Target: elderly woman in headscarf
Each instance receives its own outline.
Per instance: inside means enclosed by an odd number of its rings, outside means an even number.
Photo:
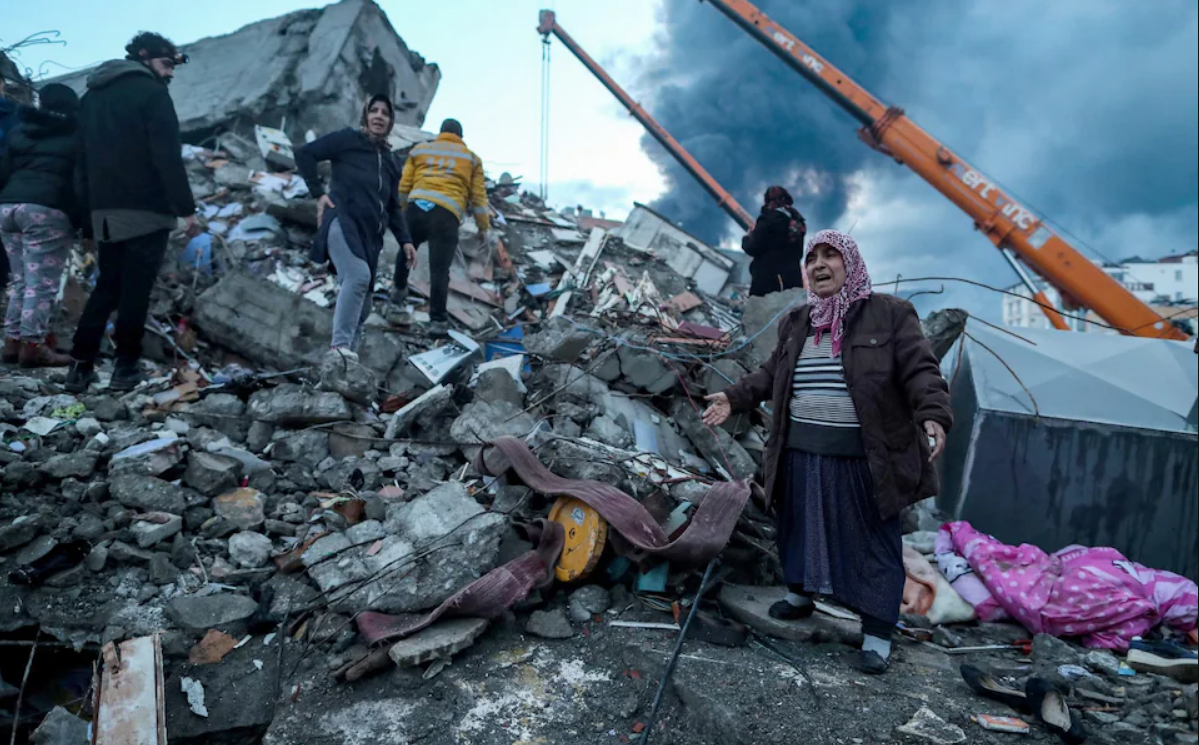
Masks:
[[[310,254],[312,262],[331,262],[341,282],[335,307],[330,354],[357,361],[356,350],[362,334],[362,327],[371,310],[371,297],[386,228],[390,230],[401,245],[410,268],[416,264],[416,252],[400,206],[398,188],[401,172],[398,160],[387,142],[394,123],[394,108],[387,95],[377,94],[368,99],[361,115],[359,129],[347,128],[327,134],[297,149],[295,155],[297,167],[312,196],[318,200],[319,231]],[[331,161],[331,185],[327,191],[318,173],[320,161]]]
[[[781,318],[778,344],[768,361],[725,391],[709,396],[703,421],[713,427],[721,424],[733,413],[747,412],[763,401],[771,401],[773,416],[764,461],[765,491],[779,522],[779,551],[789,594],[769,609],[775,619],[799,619],[812,615],[814,594],[829,596],[861,615],[864,640],[855,665],[864,672],[879,674],[889,667],[892,633],[897,622],[905,578],[902,556],[901,510],[937,491],[939,482],[932,462],[941,452],[952,421],[947,385],[912,304],[895,296],[875,293],[855,239],[838,231],[824,230],[811,237],[803,262],[809,301]]]
[[[742,240],[743,251],[751,257],[750,270],[751,277],[750,296],[761,296],[774,292],[803,286],[803,273],[800,258],[803,251],[806,224],[801,214],[794,208],[792,197],[784,187],[776,185],[766,189],[760,214],[755,224]]]

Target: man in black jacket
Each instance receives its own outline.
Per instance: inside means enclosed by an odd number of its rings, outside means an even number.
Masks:
[[[190,234],[196,230],[195,207],[182,158],[178,119],[167,88],[176,66],[187,61],[171,41],[157,34],[142,32],[126,46],[127,58],[103,63],[89,76],[80,111],[80,151],[75,184],[85,216],[85,236],[89,229],[99,244],[99,276],[96,287],[88,300],[74,338],[72,366],[64,388],[73,393],[83,392],[97,378],[93,368],[110,313],[117,311],[115,331],[116,361],[109,388],[130,391],[143,379],[139,365],[142,338],[152,288],[162,262],[170,233],[184,217]]]
[[[742,241],[742,246],[745,253],[752,257],[750,268],[751,279],[750,296],[761,296],[774,292],[803,286],[803,275],[802,266],[806,225],[803,217],[794,207],[791,195],[781,186],[771,186],[766,191],[760,215],[755,225]]]

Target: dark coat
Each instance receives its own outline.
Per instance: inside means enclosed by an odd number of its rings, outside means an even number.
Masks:
[[[23,111],[20,123],[9,133],[4,150],[0,155],[0,204],[34,204],[60,210],[70,218],[72,225],[79,227],[81,217],[74,191],[73,180],[76,156],[76,118],[58,113],[29,108]]]
[[[313,198],[318,198],[327,193],[318,173],[318,162],[331,161],[331,185],[328,194],[335,208],[325,210],[317,238],[313,244],[309,259],[318,263],[328,262],[327,236],[332,220],[338,218],[350,249],[369,265],[373,282],[386,231],[389,227],[400,245],[412,242],[399,201],[400,164],[394,154],[376,146],[365,133],[353,128],[346,128],[321,137],[295,150],[297,168],[304,179]]]
[[[874,497],[883,520],[895,516],[912,503],[936,494],[940,485],[935,468],[929,461],[930,449],[921,423],[932,420],[949,430],[953,422],[947,385],[912,304],[895,296],[876,293],[850,307],[842,349],[846,381],[859,420],[874,487]],[[765,364],[725,391],[734,413],[748,412],[760,402],[769,401],[773,411],[770,435],[766,444],[764,467],[766,493],[772,505],[782,491],[778,472],[787,437],[789,403],[792,393],[793,371],[810,330],[809,306],[803,305],[784,316],[779,325],[779,344]]]
[[[103,64],[88,77],[87,90],[80,102],[80,141],[82,146],[76,171],[76,187],[84,214],[101,209],[129,209],[183,217],[194,214],[195,206],[182,156],[178,119],[166,84],[141,63],[115,59]]]
[[[743,251],[752,258],[750,269],[751,278],[750,295],[760,296],[786,289],[803,287],[803,275],[802,266],[806,225],[802,216],[793,208],[787,208],[788,212],[764,208],[753,229],[743,237],[742,244]]]

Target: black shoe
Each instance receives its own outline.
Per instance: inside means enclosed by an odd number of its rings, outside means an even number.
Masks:
[[[146,379],[137,360],[130,361],[118,359],[115,364],[108,388],[113,391],[131,391]]]
[[[885,658],[877,652],[864,650],[859,650],[856,655],[853,664],[856,669],[864,673],[872,675],[879,675],[885,673],[889,668],[889,660]]]
[[[64,388],[67,392],[75,394],[84,393],[90,385],[98,380],[93,363],[72,360],[64,384]]]
[[[1023,692],[1003,685],[992,676],[969,664],[963,664],[960,668],[960,674],[970,689],[976,694],[1002,703],[1020,712],[1028,712],[1032,711],[1027,695]]]
[[[1048,680],[1034,677],[1025,682],[1025,692],[1033,714],[1052,732],[1056,734],[1062,741],[1071,745],[1078,745],[1086,741],[1087,735],[1080,716],[1069,708],[1062,693]]]
[[[449,325],[447,321],[431,321],[428,326],[428,336],[434,339],[439,339],[448,338]]]
[[[799,605],[795,605],[785,599],[779,601],[771,605],[768,611],[769,617],[780,620],[801,620],[810,617],[813,613],[815,609],[815,603],[809,598],[803,598],[803,602]]]

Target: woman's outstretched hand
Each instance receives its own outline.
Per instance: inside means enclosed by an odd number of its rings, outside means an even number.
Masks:
[[[718,426],[724,423],[731,415],[731,405],[726,394],[722,392],[706,396],[704,400],[710,403],[702,415],[703,423],[709,426]]]
[[[946,440],[946,434],[944,428],[938,423],[932,420],[924,422],[924,429],[928,437],[933,438],[933,445],[931,450],[930,461],[934,460],[943,452]]]

